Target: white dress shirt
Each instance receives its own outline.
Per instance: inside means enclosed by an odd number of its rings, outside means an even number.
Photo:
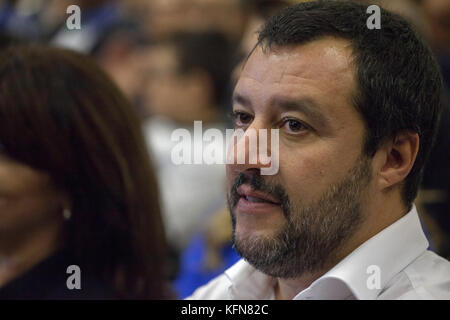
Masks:
[[[450,299],[450,262],[434,253],[428,250],[428,242],[423,232],[415,205],[410,212],[362,244],[325,274],[316,280],[307,288],[297,294],[293,300],[318,299],[366,299]],[[270,300],[275,298],[274,291],[276,279],[262,273],[251,266],[245,260],[241,259],[224,273],[204,286],[197,289],[188,299],[263,299]]]

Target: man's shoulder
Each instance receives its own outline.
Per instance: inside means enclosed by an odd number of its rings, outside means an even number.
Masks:
[[[228,278],[225,274],[221,274],[221,275],[215,278],[209,282],[207,284],[196,289],[192,295],[186,298],[188,300],[226,300],[230,299],[228,292],[228,289],[231,284]]]
[[[205,285],[200,287],[194,291],[192,295],[187,298],[187,300],[227,300],[232,299],[230,295],[229,290],[232,284],[231,279],[242,270],[242,268],[246,266],[246,262],[242,259],[241,259],[228,269],[224,273],[213,279]]]
[[[393,279],[387,289],[381,294],[379,298],[384,299],[393,299],[408,300],[427,299],[431,300],[442,299],[450,299],[450,262],[444,258],[431,251],[427,250],[410,264],[399,274]]]

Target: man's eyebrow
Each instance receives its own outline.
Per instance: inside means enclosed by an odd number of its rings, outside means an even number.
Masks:
[[[246,107],[252,108],[252,104],[250,99],[239,93],[234,93],[232,97],[232,103],[235,104],[239,104]]]
[[[294,99],[279,97],[275,97],[271,102],[271,106],[277,108],[281,109],[283,111],[297,111],[302,113],[310,119],[317,124],[321,126],[325,126],[329,123],[327,119],[317,106],[311,99],[305,98],[298,99]]]

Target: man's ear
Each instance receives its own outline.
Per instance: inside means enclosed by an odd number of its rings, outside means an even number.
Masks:
[[[409,130],[398,132],[395,137],[382,144],[376,153],[375,158],[378,164],[377,177],[378,175],[378,183],[381,190],[391,187],[405,180],[413,166],[417,156],[419,148],[419,137],[417,133]]]

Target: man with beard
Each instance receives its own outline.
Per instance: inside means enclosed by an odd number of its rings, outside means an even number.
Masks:
[[[421,178],[424,164],[433,142],[442,107],[441,96],[442,82],[438,67],[429,49],[404,20],[383,10],[381,30],[368,30],[366,7],[351,2],[333,1],[318,1],[299,4],[288,8],[270,20],[260,33],[258,42],[243,69],[233,95],[233,111],[236,128],[246,132],[234,145],[235,149],[245,148],[246,160],[255,157],[248,152],[249,131],[273,128],[279,129],[279,148],[270,152],[279,154],[279,172],[273,176],[261,175],[261,169],[269,165],[259,162],[227,165],[228,200],[233,226],[233,243],[242,259],[223,274],[195,292],[190,298],[195,299],[450,299],[450,263],[429,250],[414,203]]]

